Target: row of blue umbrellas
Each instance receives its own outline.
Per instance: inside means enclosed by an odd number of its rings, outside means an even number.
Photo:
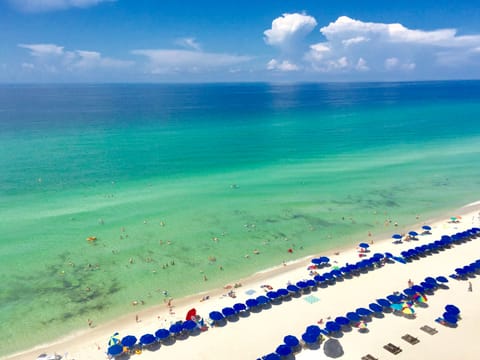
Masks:
[[[433,242],[412,248],[401,252],[402,257],[408,260],[409,259],[416,257],[435,251],[442,250],[448,247],[453,244],[458,243],[469,237],[474,236],[480,233],[480,228],[472,228],[466,231],[457,233],[450,236],[448,235],[443,235],[440,240],[433,241]]]

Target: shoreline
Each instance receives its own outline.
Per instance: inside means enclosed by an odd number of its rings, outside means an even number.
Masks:
[[[94,353],[102,355],[94,357],[100,359],[105,358],[105,345],[110,335],[118,328],[125,330],[121,335],[127,335],[127,331],[139,337],[142,331],[146,332],[146,328],[154,331],[151,326],[161,327],[165,323],[177,319],[178,315],[168,314],[167,304],[158,304],[153,306],[126,314],[94,327],[83,330],[75,331],[61,338],[12,354],[0,358],[8,360],[32,359],[41,352],[56,352],[62,355],[68,352],[69,345],[76,344],[89,344],[84,347],[88,354]],[[313,254],[275,266],[257,272],[250,276],[231,282],[243,284],[236,291],[243,293],[245,289],[255,289],[263,283],[277,281],[281,278],[283,283],[288,279],[297,281],[301,278],[293,278],[294,274],[302,273],[309,264],[312,257],[322,255],[330,256],[332,263],[356,255],[356,245],[336,247],[317,254]],[[222,303],[225,303],[227,288],[215,288],[177,299],[173,299],[174,308],[176,313],[183,313],[182,309],[193,307],[214,310],[219,310]],[[435,231],[440,233],[448,227],[444,221],[452,215],[446,215],[428,219],[423,219],[409,228],[418,228],[423,224],[430,224]],[[472,221],[480,221],[475,217],[480,210],[480,201],[475,201],[454,210],[455,215],[473,215]],[[374,251],[381,251],[377,248],[392,248],[391,239],[385,238],[384,234],[372,236]],[[398,228],[385,228],[385,234],[389,230],[403,232],[403,226]],[[89,358],[81,355],[73,355],[76,360]],[[208,301],[200,302],[201,298],[206,295],[210,297]],[[466,218],[459,225],[470,223],[470,219]],[[241,295],[234,301],[239,302],[246,296]],[[137,314],[141,322],[134,321]],[[241,319],[240,323],[250,321]],[[276,344],[270,344],[272,348]],[[57,351],[53,349],[64,349]]]

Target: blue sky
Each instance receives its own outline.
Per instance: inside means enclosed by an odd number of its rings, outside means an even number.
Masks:
[[[186,0],[0,0],[0,83],[27,82],[183,82],[238,81],[375,81],[453,79],[480,79],[480,7],[477,1],[426,0],[397,2],[365,0],[266,0],[248,1]]]

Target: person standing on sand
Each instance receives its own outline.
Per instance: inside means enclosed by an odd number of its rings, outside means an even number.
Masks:
[[[468,291],[471,292],[473,291],[472,286],[471,280],[470,282],[469,280]]]

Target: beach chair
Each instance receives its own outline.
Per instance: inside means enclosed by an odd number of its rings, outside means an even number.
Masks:
[[[360,359],[363,360],[378,360],[378,359],[369,354],[368,354],[364,356]]]
[[[405,335],[401,337],[401,338],[407,342],[412,345],[419,343],[419,342],[418,338],[414,337],[409,334],[405,334]]]
[[[438,331],[434,328],[431,327],[427,325],[423,325],[425,326],[420,327],[421,330],[431,335],[433,335],[437,333]]]
[[[399,347],[394,345],[395,344],[389,343],[388,344],[383,346],[383,348],[395,355],[400,353],[403,350]]]

